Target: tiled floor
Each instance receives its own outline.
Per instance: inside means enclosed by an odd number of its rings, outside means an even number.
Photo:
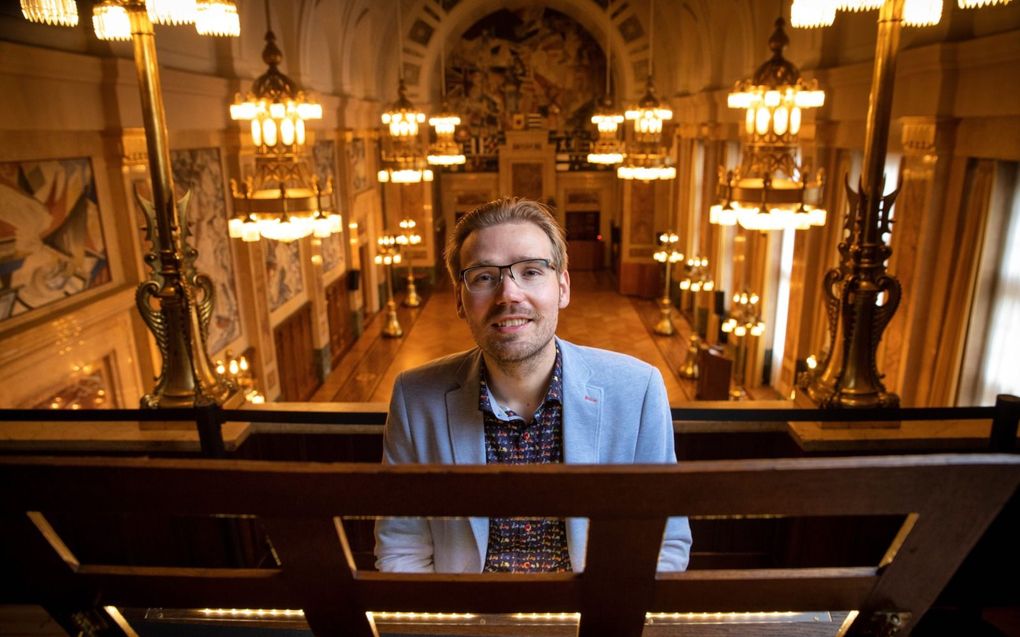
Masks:
[[[437,286],[423,306],[415,309],[402,308],[398,314],[406,335],[399,339],[382,338],[379,334],[384,316],[378,315],[370,322],[365,332],[314,396],[314,401],[357,402],[388,402],[394,379],[399,372],[441,356],[471,348],[473,344],[467,325],[456,316],[453,293],[449,284]],[[571,303],[560,315],[558,336],[575,343],[604,348],[629,354],[659,367],[662,372],[671,404],[693,399],[694,383],[677,377],[675,371],[682,361],[690,329],[683,317],[674,318],[679,333],[671,338],[653,335],[649,327],[659,318],[655,301],[630,298],[617,294],[609,274],[584,271],[571,272]]]

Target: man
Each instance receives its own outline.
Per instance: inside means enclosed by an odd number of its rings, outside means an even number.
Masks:
[[[501,199],[472,210],[458,223],[446,250],[446,265],[454,283],[458,315],[467,322],[477,347],[402,373],[395,382],[384,438],[384,463],[486,464],[565,463],[675,463],[672,424],[663,380],[655,367],[621,354],[574,345],[555,337],[559,310],[569,305],[570,289],[564,233],[544,205],[526,199]],[[376,526],[377,567],[383,571],[424,572],[543,572],[584,570],[588,521],[581,519],[515,518],[427,519],[381,519]],[[667,525],[658,567],[661,571],[686,569],[691,539],[687,518],[672,518]]]

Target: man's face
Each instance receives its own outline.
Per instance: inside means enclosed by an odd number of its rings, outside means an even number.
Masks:
[[[521,288],[504,268],[501,283],[492,291],[479,293],[468,291],[461,280],[457,286],[457,314],[467,322],[476,343],[484,353],[496,363],[522,363],[554,350],[553,338],[556,330],[559,310],[569,304],[569,276],[566,271],[560,273],[552,271],[535,287]],[[477,230],[467,237],[460,251],[462,269],[478,265],[505,265],[529,259],[545,259],[552,263],[552,243],[538,226],[527,222],[497,225]]]

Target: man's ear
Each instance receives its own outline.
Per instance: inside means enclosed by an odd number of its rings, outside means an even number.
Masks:
[[[463,319],[466,317],[464,307],[463,308],[461,284],[458,283],[455,287],[455,291],[456,311],[459,318]]]
[[[560,295],[558,307],[561,309],[565,308],[569,305],[570,297],[570,280],[568,271],[564,270],[560,275],[559,282]]]

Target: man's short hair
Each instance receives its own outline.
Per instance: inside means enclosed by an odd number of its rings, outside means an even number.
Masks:
[[[568,260],[564,230],[556,220],[549,208],[541,203],[527,198],[506,197],[489,202],[478,207],[465,214],[456,224],[453,234],[447,243],[444,256],[447,268],[455,287],[459,281],[459,275],[462,267],[460,251],[465,241],[473,232],[488,227],[504,224],[515,224],[532,223],[541,229],[549,238],[552,249],[552,264],[560,273],[566,270]]]

